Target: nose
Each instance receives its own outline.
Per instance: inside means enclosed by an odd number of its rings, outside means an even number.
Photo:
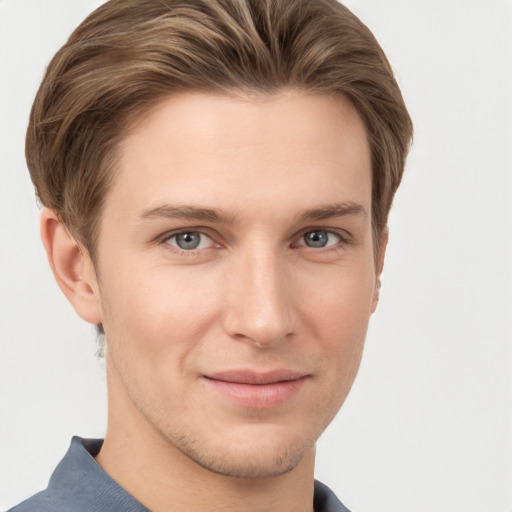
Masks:
[[[268,251],[260,251],[256,254],[249,254],[239,258],[230,267],[225,277],[225,292],[223,318],[224,330],[232,337],[249,341],[261,348],[273,346],[287,338],[293,334],[293,317],[290,293],[290,281],[279,257]]]

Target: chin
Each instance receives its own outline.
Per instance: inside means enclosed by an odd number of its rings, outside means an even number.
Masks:
[[[263,457],[229,456],[213,458],[200,454],[191,460],[210,472],[229,477],[251,479],[273,477],[282,475],[291,471],[299,464],[303,457],[289,457],[288,454],[278,455],[274,455],[270,458]]]
[[[225,476],[240,478],[262,478],[279,476],[292,471],[309,454],[314,454],[314,449],[316,437],[309,436],[305,439],[298,438],[290,432],[275,433],[275,428],[261,425],[256,430],[254,425],[243,435],[232,435],[228,433],[222,435],[220,439],[214,440],[210,437],[201,442],[186,435],[174,436],[168,440],[185,456],[206,470]]]

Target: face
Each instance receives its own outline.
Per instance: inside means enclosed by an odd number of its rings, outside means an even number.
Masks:
[[[376,278],[371,229],[371,164],[364,126],[355,110],[344,98],[285,91],[264,98],[224,97],[202,94],[177,95],[161,103],[128,134],[120,148],[118,169],[103,212],[97,251],[97,295],[107,341],[107,367],[111,407],[120,419],[118,425],[134,425],[142,439],[158,434],[167,446],[212,471],[227,475],[251,477],[277,475],[290,470],[314,450],[314,443],[342,405],[358,370],[369,318],[376,305]]]

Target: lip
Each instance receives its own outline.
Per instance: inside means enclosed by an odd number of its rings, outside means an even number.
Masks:
[[[296,397],[308,377],[308,374],[289,370],[280,369],[267,372],[262,372],[247,370],[232,370],[203,375],[207,385],[226,398],[240,406],[249,408],[266,409],[283,405]]]

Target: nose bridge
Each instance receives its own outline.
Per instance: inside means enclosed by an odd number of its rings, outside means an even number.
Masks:
[[[249,339],[259,346],[269,346],[281,340],[291,333],[291,307],[285,268],[282,259],[276,249],[262,246],[256,249],[245,251],[236,258],[228,278],[227,310],[225,316],[226,328],[230,335]]]

